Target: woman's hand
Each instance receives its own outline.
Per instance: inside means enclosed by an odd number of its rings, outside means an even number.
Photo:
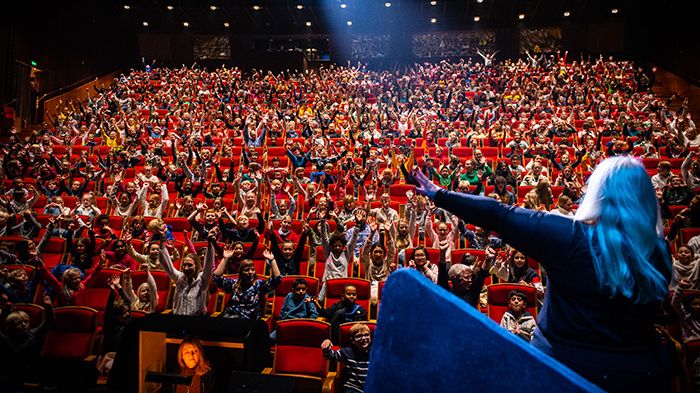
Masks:
[[[418,184],[416,187],[416,192],[427,197],[432,200],[437,192],[440,188],[429,180],[416,166],[412,171],[412,176],[414,177]]]

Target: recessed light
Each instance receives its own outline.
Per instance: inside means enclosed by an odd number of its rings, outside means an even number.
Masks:
[[[210,10],[215,11],[216,11],[218,7],[214,5],[211,5],[210,8]]]
[[[437,23],[437,19],[436,18],[432,18],[431,17],[430,22],[434,24]]]
[[[347,8],[347,4],[343,3],[341,3],[340,6],[342,9],[346,9]]]
[[[312,23],[313,22],[308,21],[304,24],[308,27],[311,27]]]
[[[570,11],[565,11],[563,14],[564,17],[569,17],[571,15]]]
[[[167,10],[171,11],[175,8],[171,5],[169,5],[165,8],[167,8]]]
[[[255,5],[251,8],[253,8],[253,10],[259,11],[261,8],[259,5]]]
[[[305,7],[301,4],[299,4],[295,7],[299,10],[301,10]]]
[[[189,27],[189,23],[187,22],[183,22],[183,26],[185,27]]]
[[[518,17],[518,19],[522,20],[525,19],[525,14],[519,14]]]
[[[130,6],[129,5],[125,5],[122,7],[126,10],[129,10],[130,8]]]
[[[619,11],[619,9],[615,8],[614,7],[611,11],[612,14],[617,14]]]
[[[483,3],[483,0],[477,0],[477,3]]]
[[[144,27],[148,27],[149,25],[150,24],[146,21],[142,22],[142,24]]]
[[[387,2],[384,4],[386,8],[392,7],[390,6],[392,5],[391,2]]]
[[[437,5],[437,1],[433,0],[430,2],[431,7],[432,6],[436,6]]]
[[[474,16],[473,20],[475,21],[473,22],[479,22],[480,20],[480,16]]]
[[[349,20],[346,22],[347,26],[352,26],[353,22],[350,20]]]
[[[224,27],[229,27],[230,25],[230,23],[228,22],[224,22]]]

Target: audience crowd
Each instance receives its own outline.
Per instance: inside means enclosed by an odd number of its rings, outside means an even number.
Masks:
[[[86,101],[61,103],[49,121],[25,138],[15,133],[2,148],[0,217],[0,280],[2,328],[0,348],[15,355],[3,358],[0,371],[19,384],[39,351],[58,306],[90,305],[104,315],[102,359],[112,358],[123,327],[140,314],[167,311],[183,315],[215,315],[251,319],[270,318],[270,331],[280,319],[325,317],[332,325],[334,343],[340,324],[375,318],[384,281],[395,269],[412,268],[484,311],[489,307],[484,287],[507,282],[508,311],[496,322],[527,341],[535,325],[536,304],[528,304],[525,291],[543,299],[547,284],[546,274],[535,261],[508,246],[491,230],[467,225],[414,192],[401,169],[417,166],[442,188],[493,197],[502,203],[572,217],[591,171],[606,157],[631,154],[644,161],[658,194],[669,242],[677,246],[665,325],[681,325],[681,335],[668,330],[669,337],[682,342],[700,337],[700,298],[692,291],[700,288],[699,239],[689,237],[700,223],[700,159],[700,137],[682,99],[662,100],[652,94],[653,74],[626,60],[570,58],[560,53],[496,62],[492,54],[484,56],[486,63],[467,61],[416,64],[401,71],[371,71],[361,66],[333,66],[306,73],[242,72],[235,68],[205,69],[192,67],[134,70],[90,92]],[[324,341],[322,354],[335,360],[368,359],[369,330],[353,326],[353,344],[365,351],[335,350]],[[441,52],[427,56],[465,55],[462,45],[476,48],[472,38],[420,44]],[[44,304],[45,322],[32,324],[27,313],[16,305],[28,303]],[[109,301],[99,306],[86,295],[94,288],[110,288]],[[337,299],[328,282],[353,277]],[[362,372],[353,371],[348,387],[361,390]],[[293,282],[291,292],[276,295],[287,275]],[[269,307],[269,292],[284,306]]]

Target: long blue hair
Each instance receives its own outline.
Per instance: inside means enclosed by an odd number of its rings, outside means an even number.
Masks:
[[[663,236],[663,229],[656,194],[646,171],[640,162],[630,157],[615,157],[607,159],[601,163],[590,177],[586,194],[575,216],[575,220],[586,223],[588,239],[596,273],[602,287],[609,289],[611,298],[619,294],[643,304],[664,299],[667,294],[667,277],[672,268],[670,258]]]

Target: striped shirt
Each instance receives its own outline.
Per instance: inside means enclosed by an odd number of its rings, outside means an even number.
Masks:
[[[323,349],[323,354],[327,359],[343,362],[345,366],[343,374],[343,392],[364,392],[364,388],[367,376],[369,361],[369,353],[356,350],[354,347],[350,346],[339,350],[327,349]]]

